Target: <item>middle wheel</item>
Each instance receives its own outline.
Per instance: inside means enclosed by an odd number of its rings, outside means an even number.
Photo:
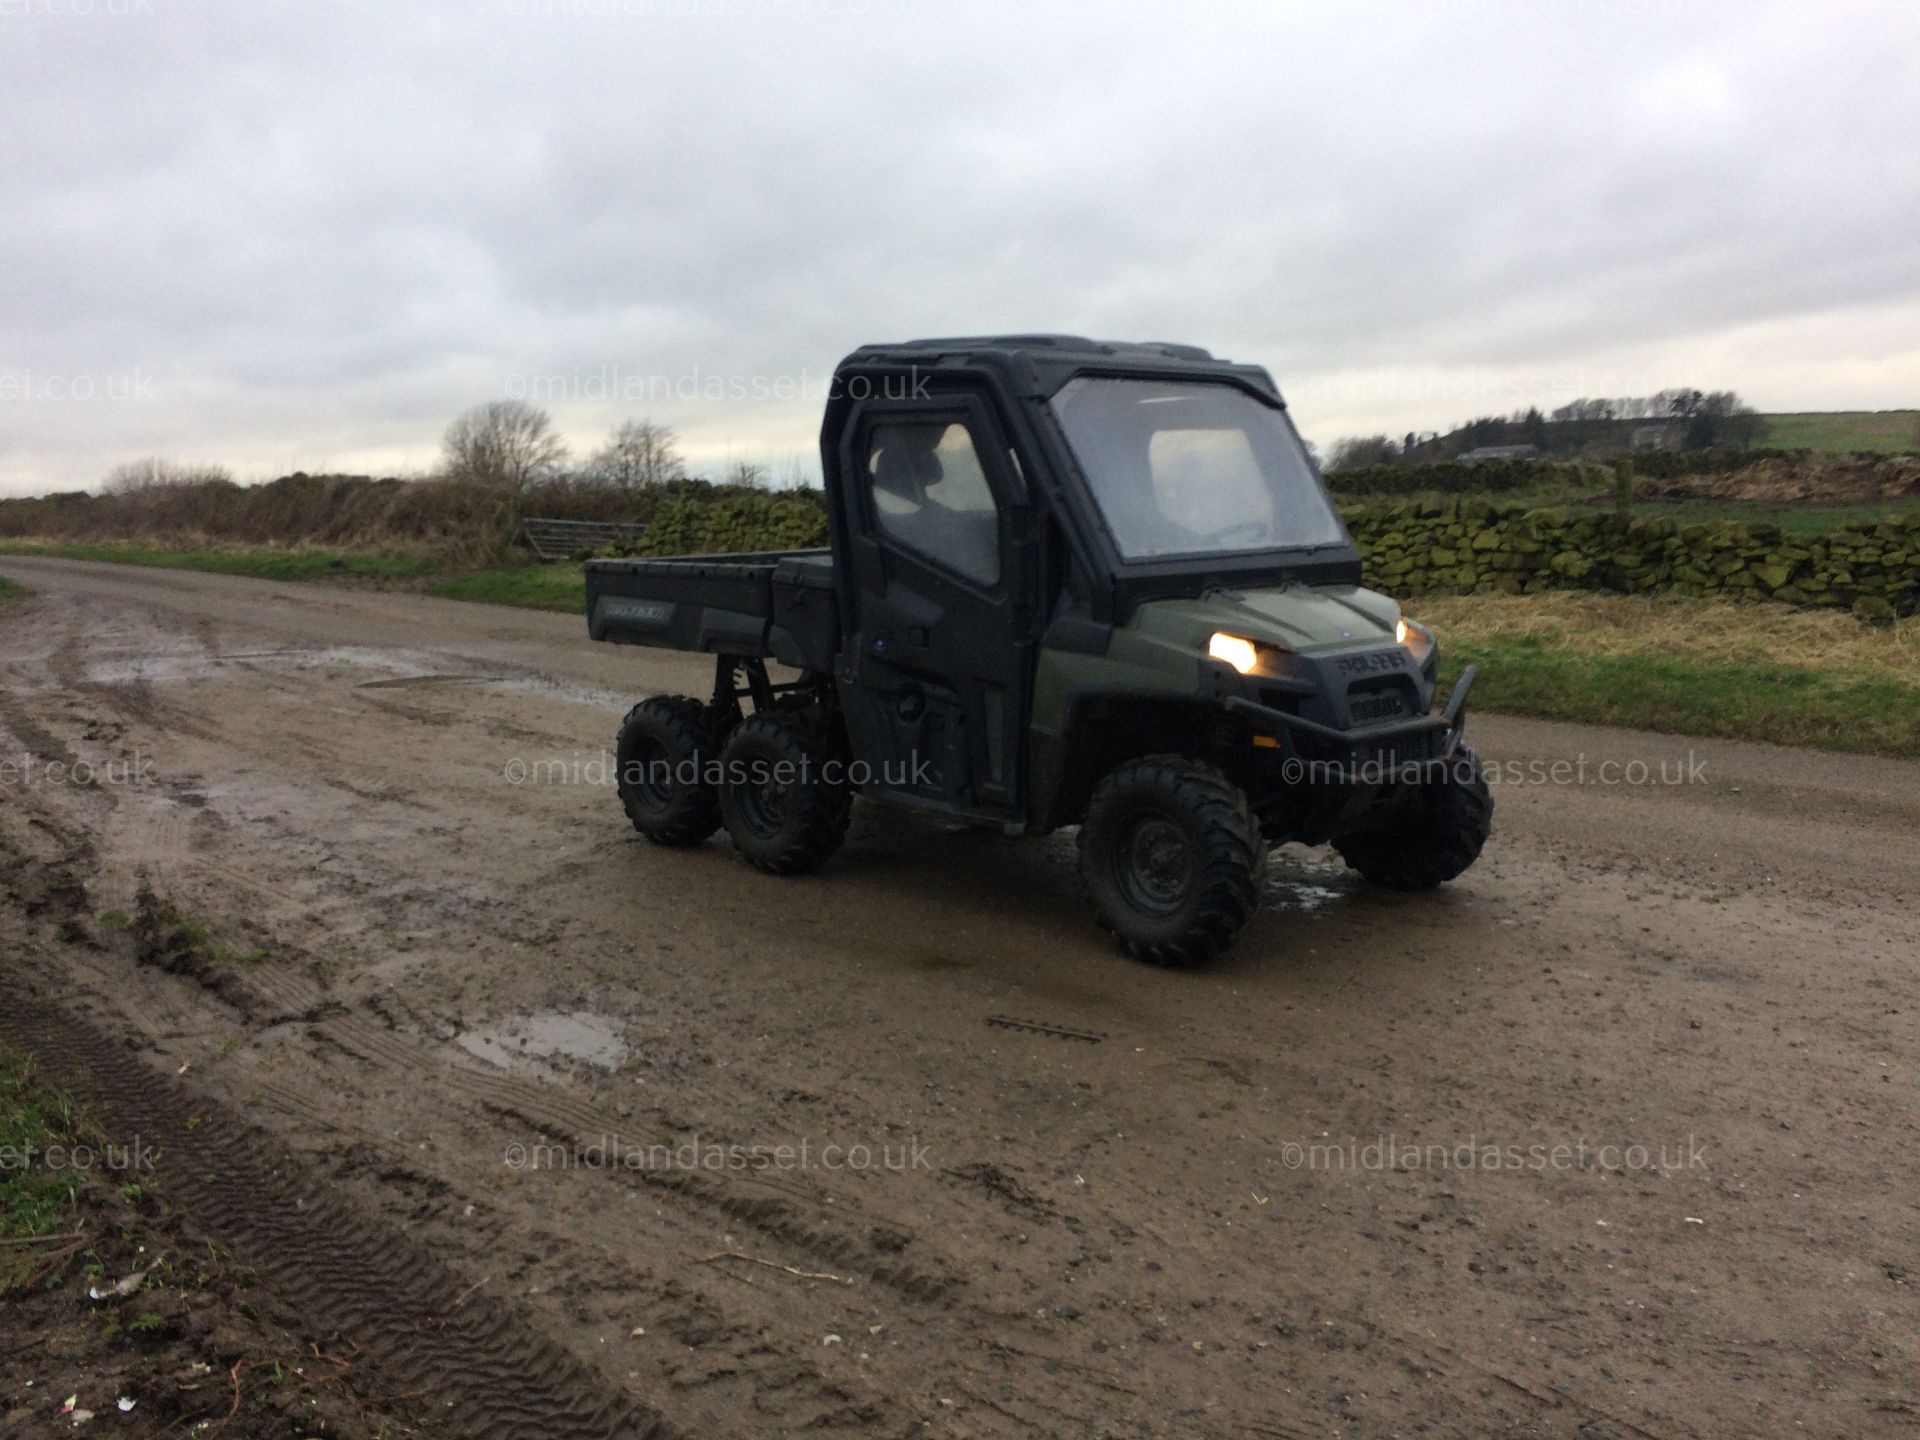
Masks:
[[[720,807],[724,824],[741,856],[756,867],[774,874],[800,874],[817,869],[841,846],[850,821],[853,793],[846,776],[843,758],[808,717],[791,711],[770,710],[751,715],[733,729],[721,753]]]

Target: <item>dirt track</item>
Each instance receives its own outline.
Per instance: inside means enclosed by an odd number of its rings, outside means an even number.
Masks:
[[[441,1366],[456,1366],[470,1294],[488,1303],[475,1345],[525,1344],[529,1403],[578,1390],[579,1434],[666,1425],[696,1434],[1850,1436],[1911,1433],[1920,1412],[1914,895],[1920,891],[1920,765],[1479,717],[1481,751],[1503,771],[1584,757],[1587,783],[1502,783],[1489,852],[1460,884],[1427,898],[1369,893],[1323,853],[1276,856],[1264,912],[1230,958],[1201,974],[1166,974],[1120,960],[1083,912],[1067,836],[1022,843],[861,810],[847,851],[819,877],[783,882],[746,871],[720,840],[693,854],[653,850],[627,831],[601,772],[618,712],[638,694],[706,688],[698,661],[590,645],[577,619],[379,594],[57,562],[0,561],[38,595],[0,620],[0,842],[87,886],[83,912],[0,915],[8,987],[64,1008],[153,1072],[149,1125],[195,1110],[246,1116],[325,1197],[336,1265],[362,1236],[405,1234],[421,1317],[451,1314]],[[88,916],[135,909],[140,875],[229,947],[218,963],[152,966]],[[328,1331],[405,1351],[424,1332],[377,1319],[393,1286],[326,1272],[298,1300]],[[207,1227],[271,1258],[277,1170],[263,1162],[259,1207],[210,1204]],[[810,1165],[733,1169],[711,1147],[806,1145]],[[1601,785],[1603,762],[1643,761],[1691,784]],[[33,1044],[39,1009],[7,1006],[0,1037]],[[828,1166],[829,1146],[870,1146],[872,1167]]]

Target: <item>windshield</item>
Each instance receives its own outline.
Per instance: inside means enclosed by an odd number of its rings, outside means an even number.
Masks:
[[[1083,378],[1070,381],[1050,403],[1124,557],[1130,559],[1328,545],[1344,542],[1346,534],[1283,414],[1231,384]]]

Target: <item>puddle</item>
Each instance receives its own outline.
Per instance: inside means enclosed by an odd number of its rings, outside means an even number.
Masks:
[[[1327,886],[1277,877],[1270,882],[1269,888],[1280,896],[1280,908],[1296,911],[1312,912],[1343,898],[1347,892]]]
[[[624,712],[632,697],[547,676],[446,670],[446,657],[417,652],[358,646],[318,647],[214,653],[184,650],[99,660],[88,666],[85,677],[92,683],[106,685],[185,682],[239,673],[250,669],[273,668],[298,672],[319,669],[355,669],[379,672],[376,677],[356,682],[359,689],[387,689],[465,686],[579,704],[597,709]]]
[[[1294,913],[1312,913],[1351,896],[1358,884],[1358,878],[1343,865],[1315,863],[1309,858],[1305,863],[1290,859],[1283,868],[1277,866],[1267,875],[1265,906]]]
[[[590,1012],[565,1012],[551,1011],[513,1017],[498,1024],[465,1031],[455,1037],[455,1043],[475,1057],[506,1069],[528,1060],[570,1060],[601,1069],[614,1069],[626,1060],[631,1050],[614,1022]]]
[[[95,662],[87,667],[87,680],[105,685],[194,680],[227,673],[233,666],[254,667],[277,664],[291,670],[340,667],[373,668],[410,678],[431,674],[434,669],[427,657],[369,647],[337,646],[228,653],[186,652],[151,654]]]
[[[644,691],[637,691],[626,695],[594,687],[539,675],[499,677],[493,684],[499,689],[544,699],[558,699],[595,708],[614,711],[624,714]]]

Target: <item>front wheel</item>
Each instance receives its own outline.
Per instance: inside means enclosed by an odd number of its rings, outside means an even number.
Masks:
[[[1244,794],[1215,767],[1186,757],[1165,755],[1134,760],[1118,767],[1095,788],[1079,836],[1080,866],[1098,917],[1132,957],[1177,968],[1202,963],[1229,947],[1249,922],[1257,906],[1265,853],[1259,827]]]
[[[1400,828],[1342,836],[1333,842],[1338,853],[1367,880],[1387,888],[1405,891],[1428,890],[1455,878],[1476,862],[1490,834],[1493,799],[1474,750],[1463,744],[1446,763],[1443,776],[1425,786],[1416,812]]]

